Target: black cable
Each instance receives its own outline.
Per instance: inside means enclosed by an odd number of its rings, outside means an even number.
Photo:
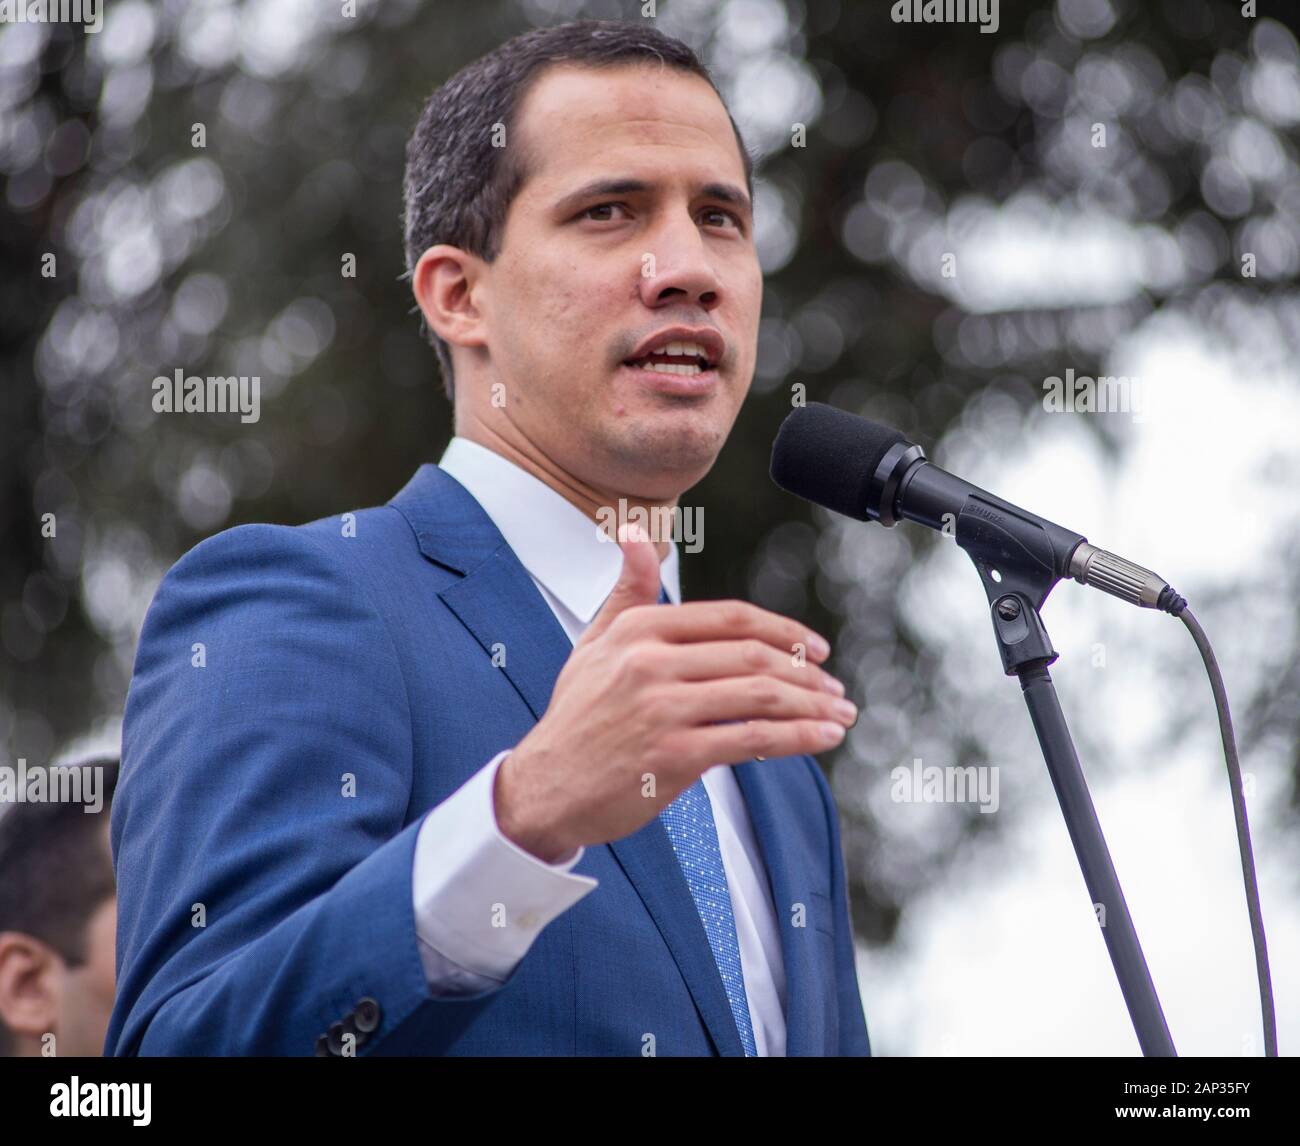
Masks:
[[[1181,597],[1175,596],[1173,607],[1166,610],[1181,620],[1189,630],[1202,656],[1210,681],[1217,712],[1229,778],[1259,983],[1266,1057],[1277,1057],[1276,1020],[1265,936],[1239,760],[1226,691],[1218,664],[1206,634]]]

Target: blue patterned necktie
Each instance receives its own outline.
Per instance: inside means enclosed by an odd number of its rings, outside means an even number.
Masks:
[[[731,1010],[747,1057],[758,1056],[744,982],[734,915],[709,795],[701,778],[696,781],[660,812],[659,817],[667,832],[693,898],[729,1000]],[[659,604],[670,603],[666,591],[661,587]]]

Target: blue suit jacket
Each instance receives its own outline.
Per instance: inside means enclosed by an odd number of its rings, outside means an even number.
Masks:
[[[451,998],[430,996],[418,951],[412,900],[412,861],[420,820],[501,750],[516,744],[541,716],[572,645],[544,599],[485,511],[450,474],[426,464],[388,505],[355,513],[353,537],[347,515],[296,527],[253,525],[228,530],[194,547],[165,577],[146,617],[125,715],[121,777],[110,817],[118,886],[117,997],[106,1040],[107,1054],[310,1054],[339,1049],[343,1032],[357,1033],[356,1054],[495,1055],[642,1055],[650,1034],[658,1056],[744,1054],[703,926],[659,818],[614,844],[589,847],[574,870],[599,879],[599,886],[549,925],[500,989]],[[746,763],[734,768],[770,876],[787,979],[788,1055],[870,1054],[855,971],[837,818],[828,785],[814,759],[807,756]],[[506,665],[494,668],[490,649],[505,645]],[[356,794],[342,795],[349,774]]]

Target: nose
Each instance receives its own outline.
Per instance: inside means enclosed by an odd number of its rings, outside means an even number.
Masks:
[[[685,304],[706,311],[715,310],[722,302],[722,286],[700,229],[686,210],[677,213],[654,233],[653,241],[640,262],[639,293],[644,304],[651,308]]]

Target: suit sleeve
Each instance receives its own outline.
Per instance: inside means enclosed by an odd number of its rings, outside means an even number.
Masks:
[[[105,1052],[118,1055],[312,1055],[321,1036],[365,1001],[370,1030],[358,1038],[357,1055],[371,1052],[422,1007],[437,1033],[426,1053],[436,1053],[474,1021],[495,990],[436,999],[425,977],[415,930],[412,875],[420,819],[405,824],[411,793],[411,721],[405,685],[388,630],[336,546],[350,543],[279,526],[245,526],[218,535],[193,549],[165,577],[146,616],[124,719],[122,771],[111,814],[113,854],[118,883],[117,998],[106,1039]]]
[[[856,970],[853,932],[847,892],[847,883],[838,813],[830,787],[817,761],[811,757],[806,757],[822,795],[830,840],[831,889],[835,926],[836,973],[839,1014],[839,1056],[871,1056],[871,1051]]]

